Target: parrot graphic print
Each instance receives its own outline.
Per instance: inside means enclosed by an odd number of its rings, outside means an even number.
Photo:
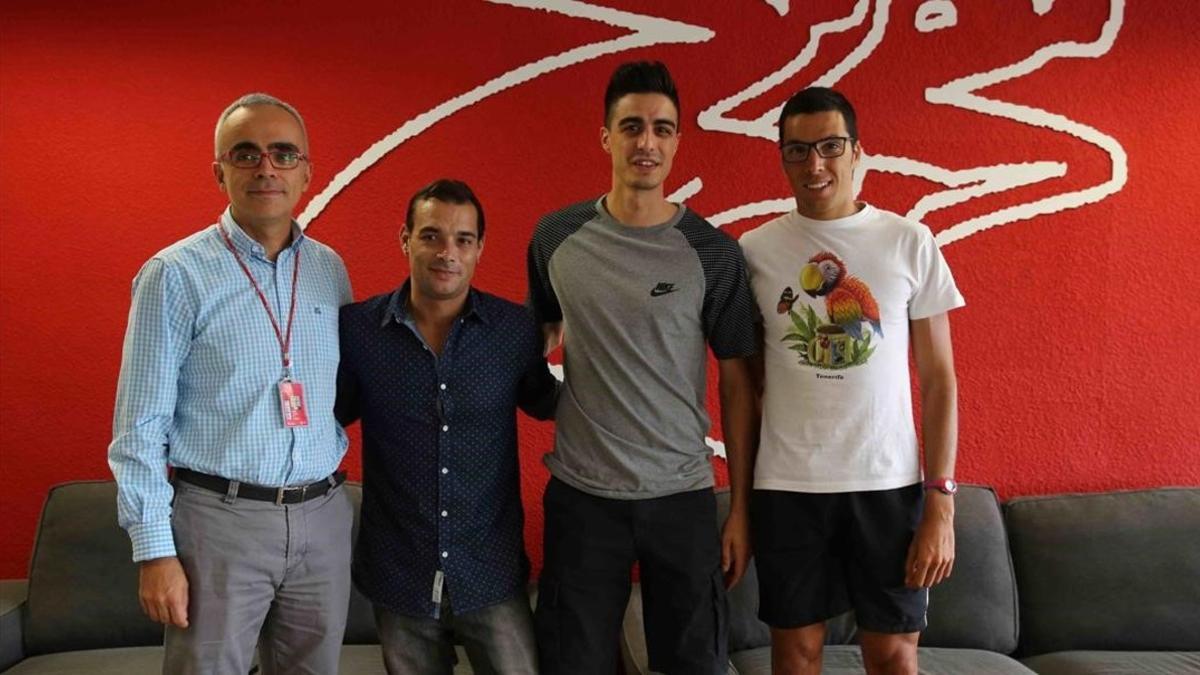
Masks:
[[[801,364],[825,369],[841,369],[865,364],[875,350],[871,339],[883,339],[883,335],[878,304],[867,283],[849,273],[843,260],[833,252],[821,251],[810,258],[799,272],[799,289],[813,299],[824,298],[824,318],[811,306],[806,305],[800,312],[792,309],[800,296],[789,286],[782,291],[777,308],[778,314],[786,314],[794,326],[782,337],[797,354]]]

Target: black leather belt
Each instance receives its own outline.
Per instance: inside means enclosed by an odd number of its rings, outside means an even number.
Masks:
[[[233,481],[217,476],[202,473],[183,468],[175,468],[173,476],[178,480],[226,495],[231,499],[241,498],[262,501],[273,502],[277,505],[302,503],[321,496],[340,485],[346,480],[345,471],[338,471],[326,478],[303,486],[271,488]]]

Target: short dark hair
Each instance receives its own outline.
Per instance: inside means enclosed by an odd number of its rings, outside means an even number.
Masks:
[[[477,234],[479,239],[483,240],[485,229],[485,219],[483,207],[471,188],[463,181],[447,178],[443,178],[434,181],[417,191],[408,202],[404,226],[404,230],[411,232],[414,213],[417,203],[431,199],[453,204],[472,204],[477,212]]]
[[[809,87],[794,94],[785,104],[780,114],[778,123],[780,142],[782,142],[785,120],[794,115],[834,111],[841,113],[849,135],[854,139],[858,139],[856,116],[853,106],[845,96],[834,89],[823,87]]]
[[[666,65],[658,61],[639,61],[620,64],[613,73],[606,89],[604,101],[605,113],[604,123],[606,127],[610,124],[613,110],[617,101],[627,94],[656,93],[664,95],[670,99],[676,108],[677,114],[681,115],[679,96],[674,82]]]

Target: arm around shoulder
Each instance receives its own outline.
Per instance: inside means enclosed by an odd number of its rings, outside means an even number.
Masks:
[[[342,305],[339,311],[339,363],[337,375],[336,399],[334,409],[335,418],[342,427],[349,426],[361,417],[361,408],[358,379],[354,371],[353,363],[355,356],[353,331],[351,325],[354,320],[357,305]]]
[[[561,386],[561,382],[551,373],[546,357],[561,341],[561,322],[552,324],[542,324],[540,331],[535,324],[532,331],[526,369],[521,378],[518,389],[518,406],[528,415],[539,420],[549,420],[554,418]]]

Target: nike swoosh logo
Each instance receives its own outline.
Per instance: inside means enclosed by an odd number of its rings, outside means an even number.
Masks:
[[[677,289],[674,284],[668,283],[659,283],[655,288],[650,291],[651,297],[659,297],[676,291]]]

